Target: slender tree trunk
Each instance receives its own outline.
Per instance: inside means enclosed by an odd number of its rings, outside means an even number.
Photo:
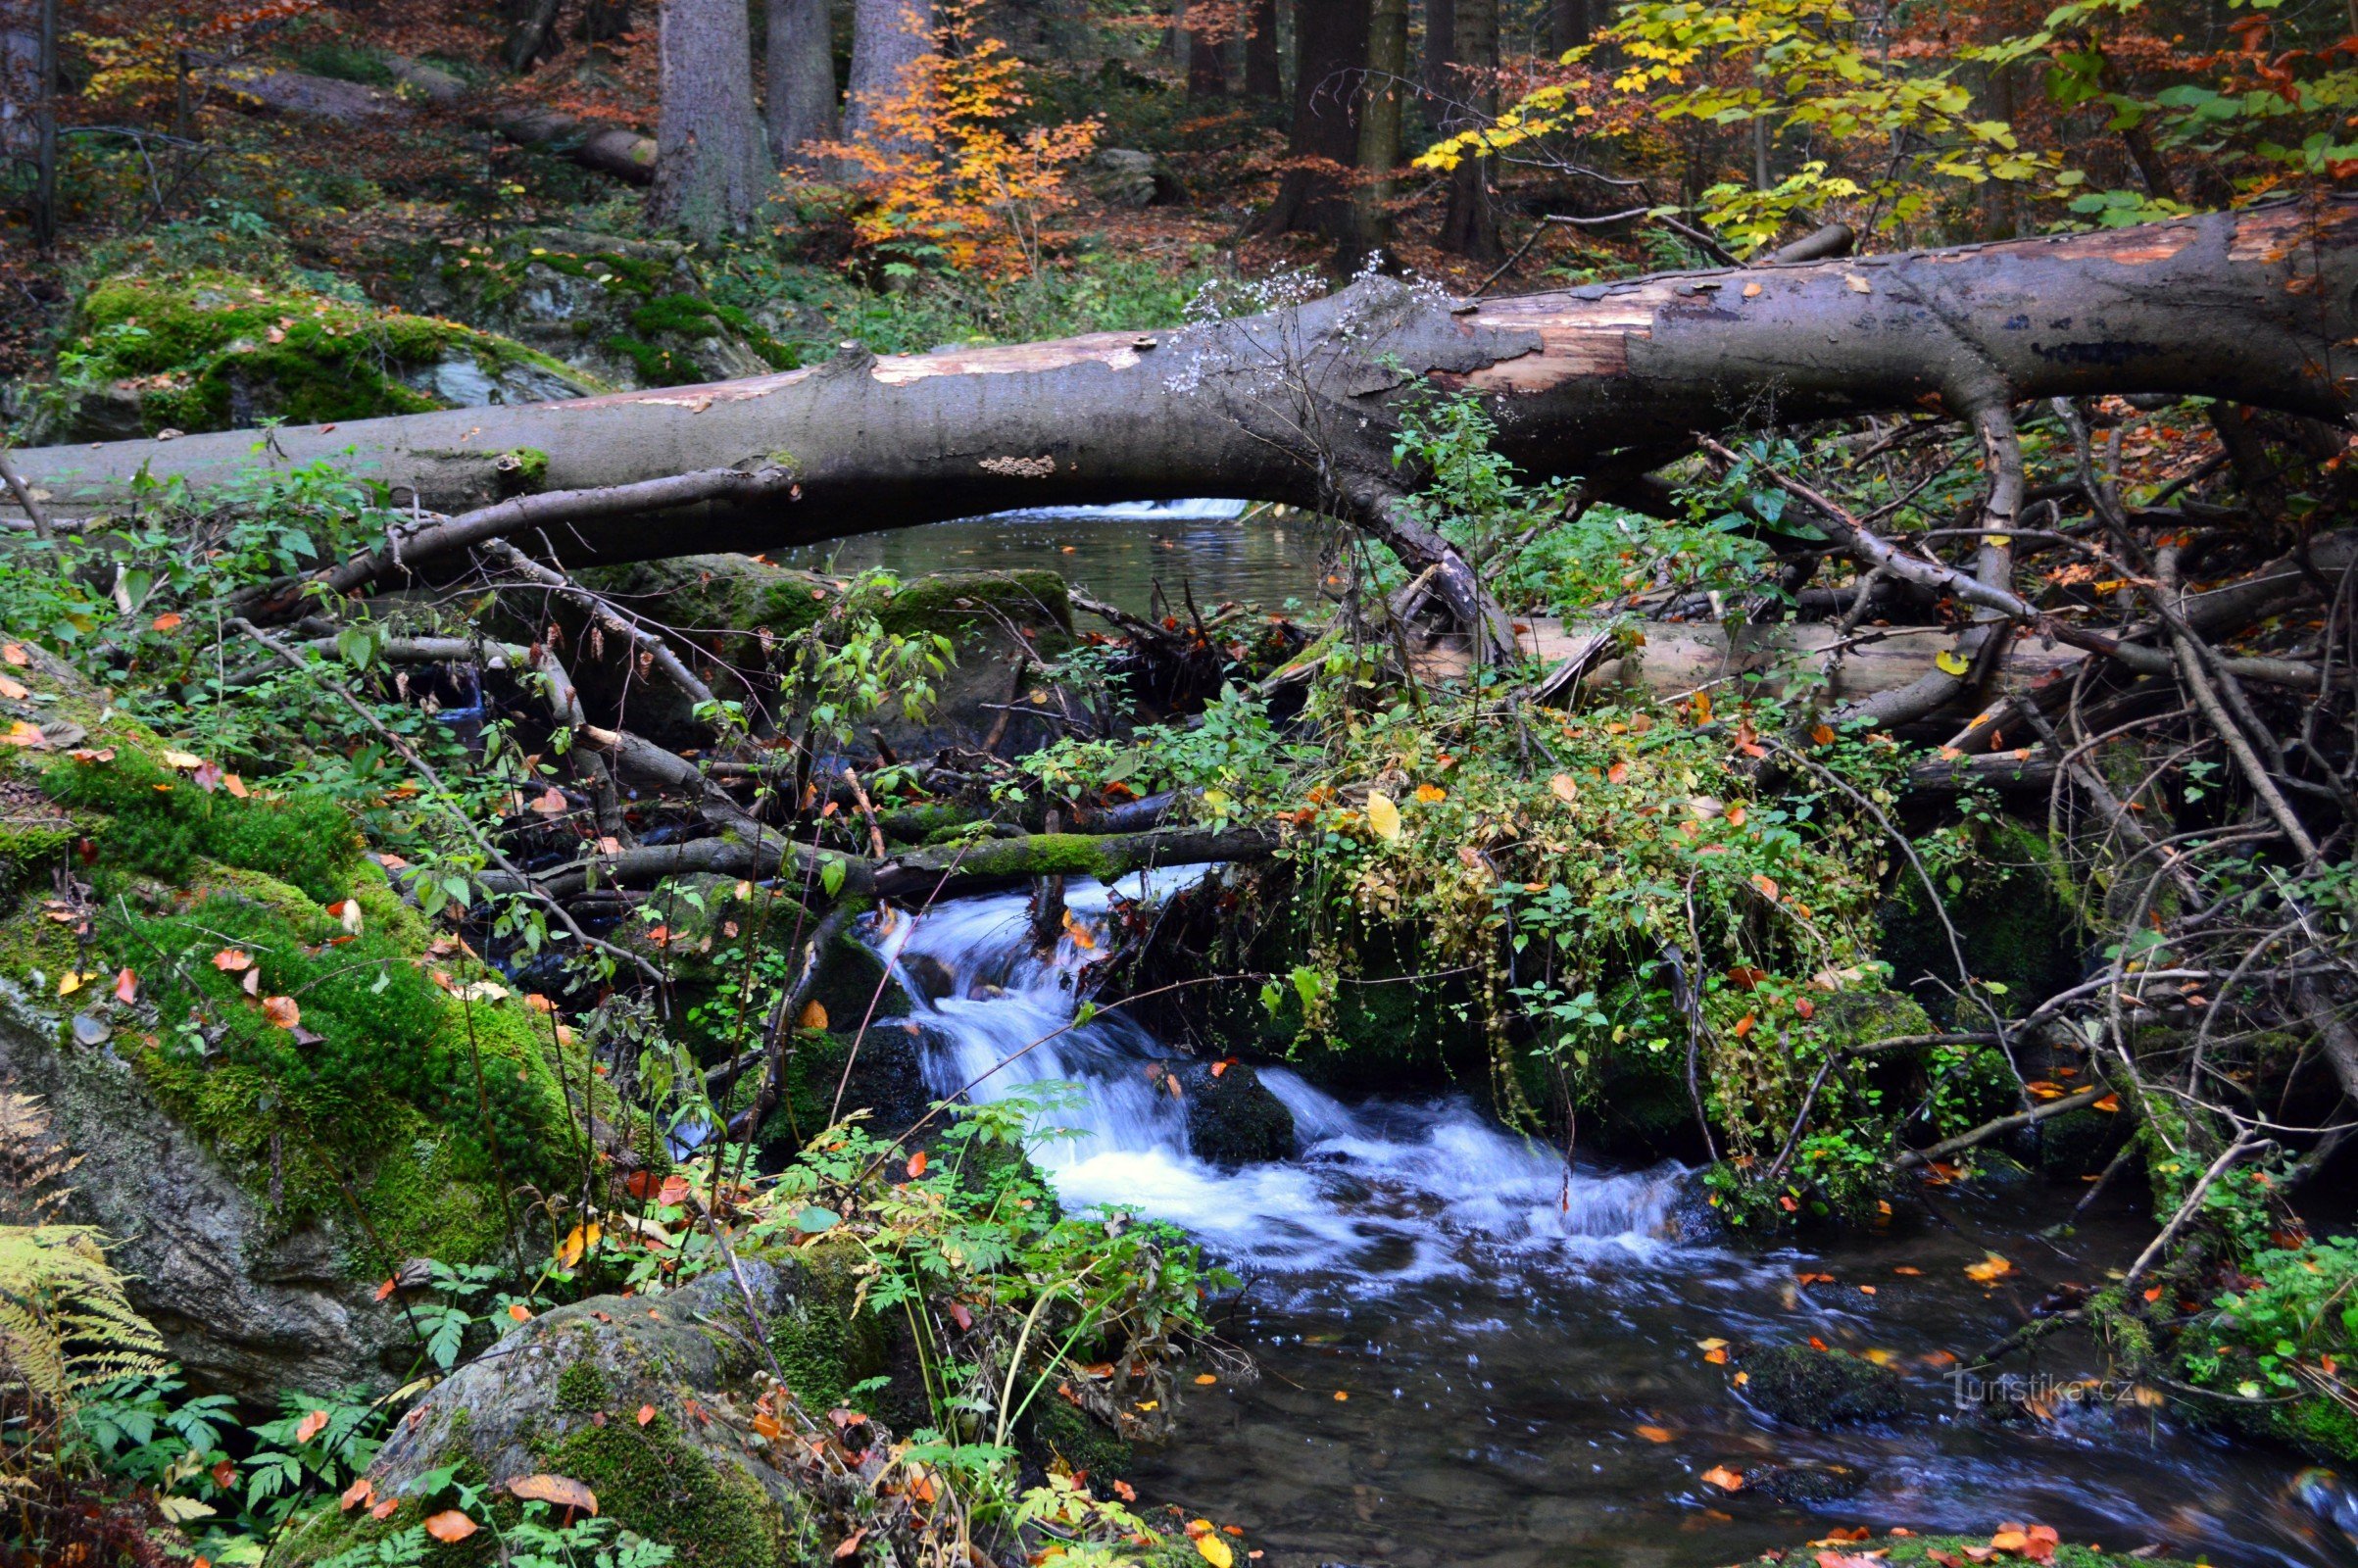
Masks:
[[[744,0],[663,0],[661,15],[661,107],[656,176],[648,204],[649,220],[660,227],[677,227],[704,238],[747,228],[775,185],[754,102],[749,17]]]
[[[58,121],[57,104],[58,90],[59,0],[39,0],[38,28],[35,168],[34,238],[44,254],[53,249],[57,235]]]
[[[1453,61],[1459,69],[1459,86],[1449,97],[1465,109],[1443,128],[1452,132],[1487,123],[1496,116],[1498,95],[1495,74],[1498,60],[1498,0],[1453,0]],[[1490,159],[1467,158],[1450,173],[1446,209],[1439,242],[1444,249],[1481,261],[1495,261],[1501,255],[1489,189]]]
[[[1173,39],[1175,48],[1183,56],[1188,98],[1199,101],[1226,96],[1228,88],[1223,40],[1209,38],[1190,24],[1187,0],[1174,0]]]
[[[519,17],[508,39],[503,53],[509,71],[519,74],[528,70],[552,48],[562,0],[534,0],[533,4]]]
[[[854,43],[844,122],[844,140],[884,152],[906,150],[906,140],[878,122],[879,114],[890,110],[908,89],[907,77],[912,64],[935,48],[935,0],[854,0]]]
[[[1449,118],[1443,106],[1454,90],[1454,0],[1425,0],[1424,28],[1418,77],[1425,98],[1427,126],[1440,127]]]
[[[1374,261],[1379,267],[1388,262],[1392,239],[1393,175],[1400,155],[1402,112],[1409,84],[1407,49],[1408,0],[1372,0],[1367,64],[1360,102],[1353,232],[1338,259],[1347,272]]]
[[[1591,0],[1550,0],[1548,11],[1548,37],[1550,51],[1559,56],[1566,51],[1587,44],[1592,37]]]
[[[1246,40],[1244,72],[1246,94],[1253,100],[1263,102],[1276,101],[1282,94],[1281,68],[1279,49],[1279,24],[1277,0],[1253,0],[1250,21],[1251,30]]]
[[[1275,202],[1256,226],[1259,233],[1319,232],[1341,241],[1352,216],[1342,178],[1356,164],[1358,145],[1355,106],[1369,33],[1370,0],[1295,0],[1297,72],[1288,153],[1290,167]]]
[[[772,163],[782,169],[807,165],[811,157],[800,151],[809,142],[832,140],[836,129],[837,100],[829,0],[767,0],[765,74],[768,146]]]
[[[35,154],[40,95],[41,24],[39,0],[0,0],[0,157],[30,159]]]

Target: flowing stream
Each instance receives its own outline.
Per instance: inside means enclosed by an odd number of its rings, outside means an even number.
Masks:
[[[1167,1052],[1115,1008],[1067,1033],[1093,947],[1035,953],[1021,894],[957,900],[870,934],[925,1014],[930,1087],[982,1100],[1074,1084],[1033,1151],[1069,1207],[1119,1204],[1181,1226],[1249,1282],[1219,1323],[1264,1369],[1257,1382],[1187,1389],[1175,1436],[1129,1476],[1152,1497],[1247,1529],[1269,1568],[1315,1563],[1702,1568],[1855,1526],[1988,1533],[2005,1520],[2051,1524],[2070,1542],[2205,1555],[2213,1564],[2327,1566],[2358,1560],[2358,1503],[2292,1456],[2190,1433],[2120,1390],[2004,1418],[1959,1407],[1950,1362],[2010,1330],[2048,1289],[2125,1265],[2146,1235],[2136,1215],[2098,1218],[2051,1241],[2036,1234],[2060,1216],[2055,1193],[1940,1197],[1938,1220],[1807,1252],[1744,1250],[1678,1239],[1673,1217],[1685,1171],[1591,1169],[1495,1127],[1462,1099],[1345,1104],[1281,1067],[1259,1075],[1295,1113],[1302,1151],[1293,1161],[1224,1171],[1191,1154],[1183,1105],[1152,1084],[1147,1065]],[[1812,1338],[1881,1359],[1909,1375],[1913,1409],[1895,1421],[1813,1434],[1776,1423],[1747,1404],[1705,1342],[1793,1343]],[[2095,1348],[2056,1338],[2039,1368],[2064,1380],[2103,1371]],[[1066,896],[1083,928],[1101,922],[1114,891],[1080,882]],[[1150,900],[1204,872],[1125,878],[1118,896]],[[2014,1260],[2013,1273],[1987,1287],[1964,1273],[1991,1250]],[[1733,1495],[1699,1479],[1717,1465],[1749,1478]]]

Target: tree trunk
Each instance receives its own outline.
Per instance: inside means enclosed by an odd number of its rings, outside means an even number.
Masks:
[[[549,489],[583,490],[700,469],[788,464],[796,478],[653,514],[618,509],[549,533],[569,563],[763,550],[1011,508],[1222,495],[1314,507],[1354,518],[1414,566],[1435,568],[1434,591],[1464,623],[1481,624],[1486,599],[1473,568],[1398,505],[1407,481],[1390,459],[1398,406],[1417,382],[1488,397],[1499,414],[1500,453],[1530,473],[1626,480],[1692,449],[1695,433],[1753,419],[1768,399],[1784,422],[1932,407],[1979,418],[2039,398],[2146,393],[2198,394],[2330,419],[2343,416],[2358,329],[2358,198],[2327,197],[2148,226],[1977,247],[1650,277],[1455,308],[1381,278],[1273,317],[1143,337],[1131,332],[885,360],[850,350],[821,366],[730,383],[274,430],[272,462],[343,461],[392,488],[396,503],[455,513],[498,493],[519,448],[543,453]],[[62,514],[127,502],[136,473],[211,491],[257,464],[249,433],[21,451],[18,469]]]
[[[1342,179],[1356,161],[1358,141],[1355,106],[1369,33],[1370,0],[1295,0],[1297,74],[1288,150],[1289,168],[1274,203],[1255,227],[1258,233],[1318,232],[1341,241],[1352,213]]]
[[[649,222],[661,227],[677,227],[706,239],[749,227],[774,184],[754,104],[750,27],[745,0],[663,0],[661,12],[661,108],[656,177],[648,202]]]
[[[1278,10],[1276,0],[1253,0],[1250,16],[1250,30],[1245,45],[1245,89],[1248,96],[1257,101],[1274,101],[1282,95]]]
[[[766,125],[771,162],[781,170],[808,165],[811,156],[801,151],[807,143],[832,140],[836,132],[837,101],[829,0],[766,0]]]
[[[1424,28],[1419,68],[1419,82],[1425,103],[1425,120],[1428,127],[1438,128],[1449,119],[1445,106],[1456,87],[1454,73],[1454,0],[1425,0]]]
[[[1400,160],[1403,107],[1407,82],[1407,0],[1372,0],[1367,61],[1360,97],[1357,157],[1358,180],[1353,196],[1353,232],[1338,259],[1347,272],[1366,265],[1387,266],[1392,239],[1393,173]]]
[[[1450,134],[1494,120],[1498,102],[1495,73],[1498,62],[1498,0],[1453,0],[1454,39],[1452,53],[1460,84],[1449,97],[1464,108],[1443,127]],[[1442,248],[1480,261],[1497,261],[1501,254],[1489,190],[1489,159],[1467,157],[1450,173],[1445,214],[1439,241]]]
[[[1589,42],[1592,34],[1590,0],[1550,0],[1548,11],[1549,49],[1557,56]]]
[[[1183,58],[1188,98],[1199,101],[1226,96],[1228,89],[1225,54],[1225,39],[1210,37],[1190,23],[1187,0],[1173,0],[1173,44]]]
[[[34,155],[39,101],[40,18],[38,0],[0,0],[0,158],[29,159]]]
[[[889,114],[908,89],[907,79],[911,64],[935,49],[935,0],[855,0],[855,28],[843,139],[884,153],[907,150],[907,139],[878,119]]]

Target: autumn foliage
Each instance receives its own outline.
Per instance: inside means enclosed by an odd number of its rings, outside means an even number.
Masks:
[[[1101,124],[1094,119],[1049,126],[1021,124],[1020,117],[1032,102],[1022,83],[1025,65],[999,39],[983,32],[980,0],[958,0],[942,8],[934,48],[910,63],[894,91],[872,107],[871,136],[826,148],[853,173],[851,181],[866,202],[853,225],[862,248],[939,260],[955,270],[998,275],[1038,271],[1055,219],[1072,204],[1066,185],[1074,166],[1095,149]]]

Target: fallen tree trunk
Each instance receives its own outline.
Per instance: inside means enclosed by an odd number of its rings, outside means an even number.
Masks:
[[[392,487],[397,501],[451,513],[494,498],[525,450],[549,489],[595,490],[702,468],[779,466],[794,476],[792,488],[583,520],[547,541],[569,564],[719,550],[758,551],[998,510],[1217,494],[1299,504],[1351,515],[1420,570],[1460,623],[1497,635],[1498,619],[1473,567],[1400,504],[1410,481],[1391,461],[1398,406],[1423,382],[1483,395],[1495,408],[1504,454],[1533,472],[1630,478],[1690,448],[1697,430],[1928,407],[1975,422],[1993,472],[1986,525],[2009,526],[2022,493],[2009,409],[2024,400],[2113,392],[2201,394],[2321,417],[2341,417],[2358,320],[2358,200],[2332,197],[2141,227],[1976,247],[1652,277],[1501,301],[1458,304],[1380,278],[1294,310],[1157,335],[1109,333],[1039,344],[881,359],[852,345],[822,366],[744,380],[550,404],[463,410],[273,432],[274,456],[292,463],[341,459]],[[140,470],[205,491],[255,462],[249,435],[222,434],[22,452],[26,480],[76,506],[118,505]],[[1988,621],[1966,633],[1980,682],[2005,656]],[[2001,544],[1974,568],[1998,599],[2011,558]]]

